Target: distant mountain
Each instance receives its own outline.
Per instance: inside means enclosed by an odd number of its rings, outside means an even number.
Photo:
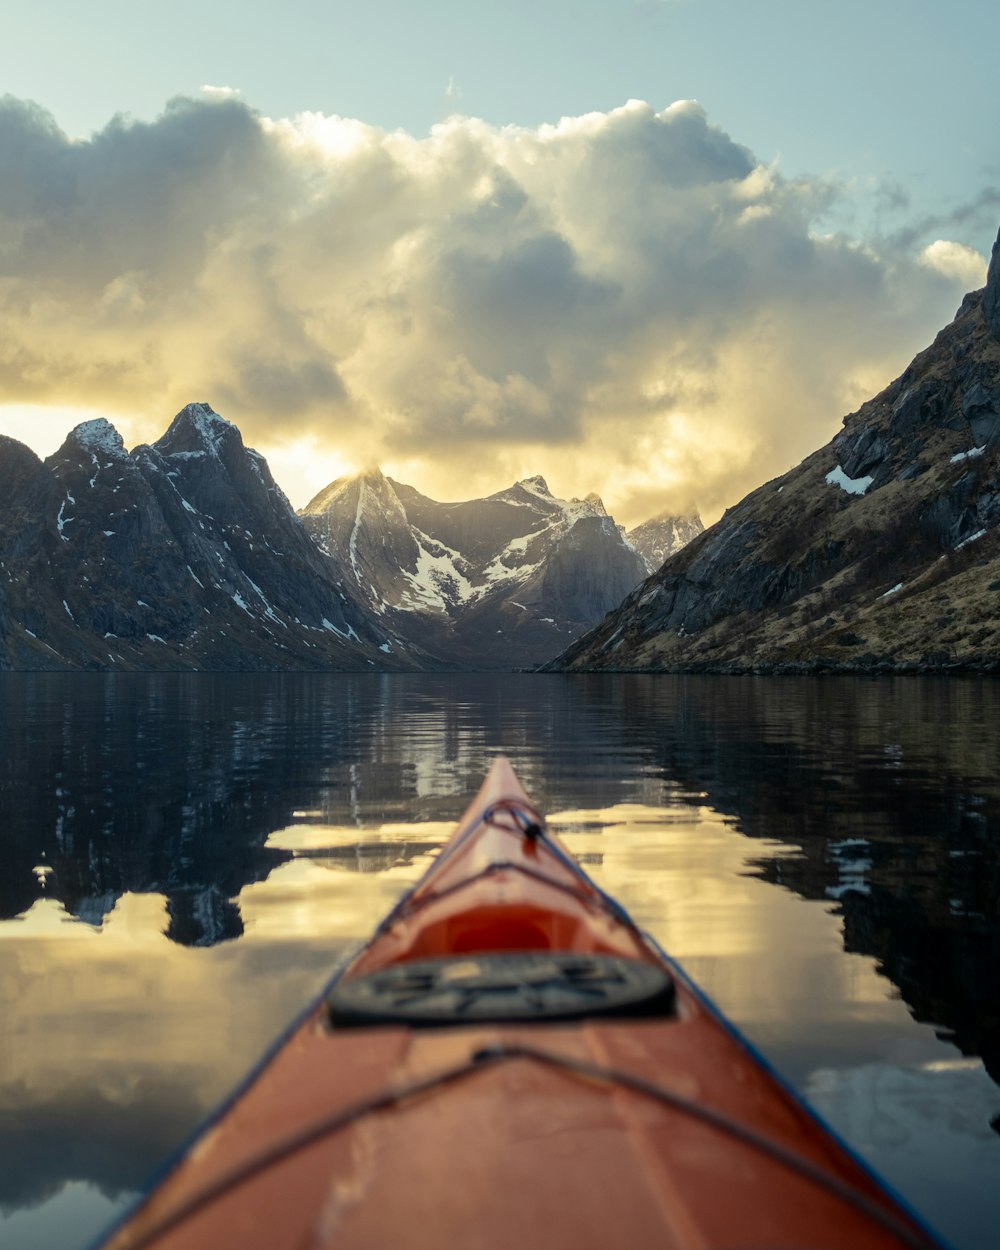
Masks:
[[[398,646],[392,653],[382,631],[338,578],[336,566],[316,548],[257,452],[245,447],[238,429],[203,403],[183,408],[160,441],[126,452],[118,432],[104,419],[80,424],[44,463],[22,443],[0,436],[0,669],[365,669],[373,667],[415,667],[419,661]]]
[[[597,496],[566,501],[554,497],[542,477],[529,477],[489,497],[456,503],[439,503],[377,471],[337,480],[316,496],[298,515],[323,550],[337,563],[343,580],[392,637],[407,638],[451,666],[501,669],[528,666],[541,662],[597,621],[647,574],[641,554],[625,539]]]
[[[846,418],[840,434],[796,468],[751,493],[629,595],[617,610],[545,667],[552,670],[866,671],[1000,670],[1000,246],[995,246],[985,289],[967,296],[952,323],[882,392]]]
[[[675,554],[705,530],[698,513],[677,515],[667,512],[647,521],[627,532],[627,539],[643,558],[649,573],[653,573],[671,556]]]

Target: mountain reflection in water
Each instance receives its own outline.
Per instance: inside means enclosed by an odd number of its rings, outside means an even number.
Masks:
[[[464,675],[420,676],[0,675],[0,1156],[0,1244],[54,1244],[58,1218],[69,1232],[57,1244],[81,1245],[119,1197],[133,1191],[237,1078],[426,865],[499,749],[511,756],[527,787],[577,855],[689,971],[780,1068],[962,1250],[990,1246],[1000,1211],[1000,1136],[989,1127],[999,1112],[1000,1047],[1000,683],[991,679],[809,679]]]

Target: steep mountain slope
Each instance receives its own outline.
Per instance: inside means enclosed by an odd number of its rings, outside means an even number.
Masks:
[[[566,501],[553,497],[542,477],[531,477],[484,499],[441,504],[377,471],[337,480],[313,499],[299,515],[322,549],[339,564],[343,580],[380,620],[390,635],[408,638],[454,667],[508,668],[534,665],[598,620],[647,574],[641,555],[628,543],[597,497]]]
[[[390,653],[384,634],[338,581],[336,569],[310,540],[258,453],[244,447],[239,430],[203,403],[185,407],[159,441],[127,452],[117,431],[104,419],[80,424],[45,463],[14,439],[0,439],[0,662],[7,668],[243,669],[413,667],[410,656]]]
[[[967,296],[954,320],[891,386],[845,419],[842,432],[798,467],[754,491],[632,593],[615,612],[545,667],[551,670],[586,669],[810,671],[847,670],[1000,669],[1000,250],[995,246],[986,288]]]

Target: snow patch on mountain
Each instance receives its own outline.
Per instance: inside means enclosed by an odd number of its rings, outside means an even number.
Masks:
[[[527,559],[528,547],[539,538],[537,531],[529,534],[511,539],[489,564],[482,569],[480,575],[484,584],[481,591],[509,581],[522,581],[538,568],[539,562],[532,562]]]
[[[852,478],[847,475],[839,463],[826,475],[825,480],[827,484],[837,486],[847,493],[854,495],[864,495],[875,479],[871,476],[867,476],[856,478]]]
[[[950,464],[958,463],[968,459],[977,458],[983,455],[986,450],[986,445],[974,447],[962,452],[957,453],[950,457]]]
[[[69,538],[64,533],[64,528],[66,524],[74,519],[72,516],[65,516],[65,507],[71,496],[67,495],[66,499],[62,500],[56,519],[56,523],[59,535],[62,541],[68,542]]]
[[[418,548],[417,568],[414,572],[405,572],[408,588],[404,593],[404,601],[414,607],[446,612],[475,598],[478,591],[466,575],[468,564],[460,553],[436,541],[419,530],[414,530]]]

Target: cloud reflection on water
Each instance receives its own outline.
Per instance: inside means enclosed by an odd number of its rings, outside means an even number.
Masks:
[[[4,675],[0,728],[0,1149],[18,1164],[0,1175],[0,1205],[6,1213],[51,1200],[71,1180],[112,1195],[132,1191],[242,1073],[423,867],[476,787],[491,753],[505,746],[534,797],[598,881],[623,901],[793,1082],[806,1089],[817,1071],[846,1075],[823,1104],[834,1121],[855,1132],[851,1072],[896,1067],[908,1076],[887,1091],[940,1080],[938,1065],[964,1053],[996,1061],[995,938],[1000,690],[996,683],[616,677],[564,679],[509,675],[402,678],[153,675],[118,678]],[[954,1077],[977,1126],[965,1144],[991,1167],[1000,1139],[990,1128],[1000,1097],[979,1066]],[[878,1162],[925,1205],[946,1208],[965,1183],[945,1156],[932,1184],[905,1150]],[[985,1247],[1000,1210],[992,1189],[962,1209],[962,1250]],[[41,894],[35,869],[41,861],[53,867]]]

